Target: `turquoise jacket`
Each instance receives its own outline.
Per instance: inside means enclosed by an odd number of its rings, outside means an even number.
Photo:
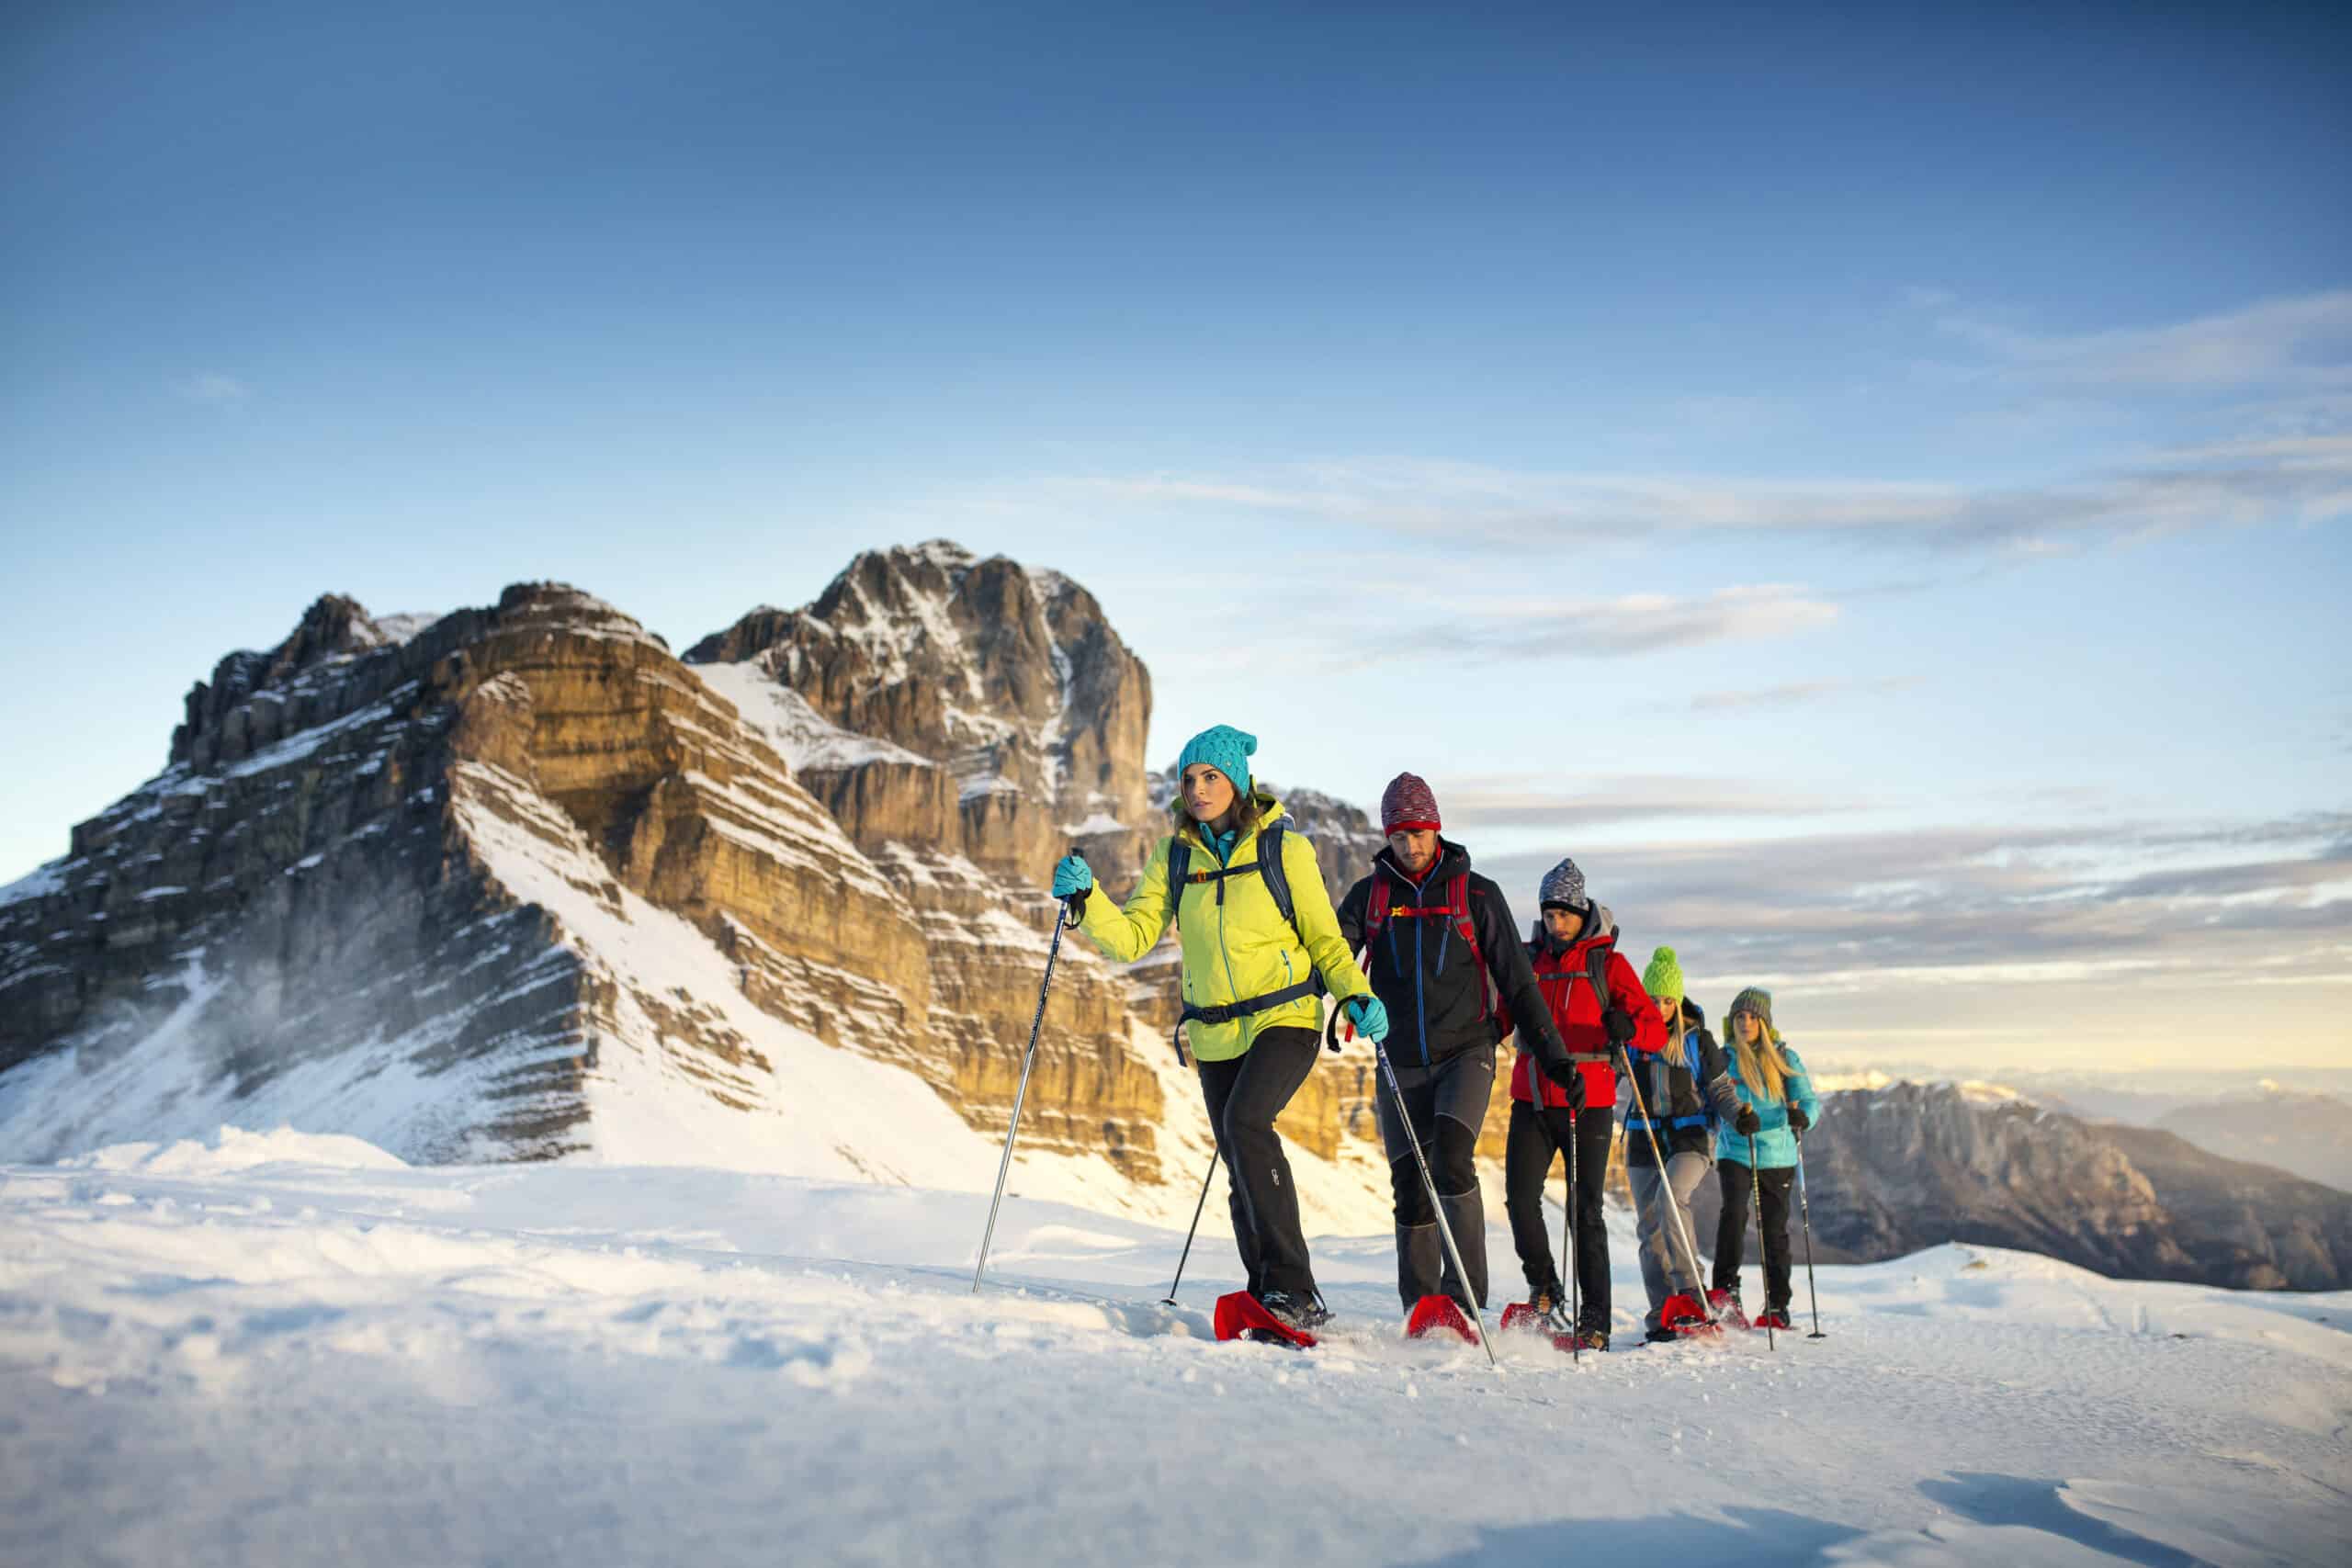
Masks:
[[[1784,1168],[1795,1166],[1798,1156],[1795,1135],[1788,1122],[1787,1107],[1791,1102],[1802,1108],[1809,1121],[1818,1122],[1820,1102],[1803,1062],[1796,1050],[1782,1040],[1780,1046],[1791,1070],[1785,1084],[1786,1101],[1767,1101],[1740,1077],[1737,1050],[1729,1043],[1724,1047],[1730,1068],[1730,1079],[1741,1100],[1755,1110],[1761,1126],[1755,1137],[1754,1163],[1760,1168]],[[1716,1158],[1746,1165],[1751,1160],[1748,1138],[1736,1131],[1728,1121],[1719,1123],[1716,1140]]]

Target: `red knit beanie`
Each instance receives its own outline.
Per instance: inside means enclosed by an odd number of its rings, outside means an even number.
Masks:
[[[1438,830],[1442,828],[1433,792],[1424,780],[1411,773],[1401,773],[1385,787],[1381,805],[1383,834],[1419,829]]]

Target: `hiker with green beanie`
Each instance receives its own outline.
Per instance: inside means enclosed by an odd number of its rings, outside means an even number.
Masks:
[[[1635,1059],[1634,1102],[1626,1121],[1625,1161],[1636,1211],[1638,1254],[1648,1302],[1644,1328],[1650,1342],[1669,1341],[1707,1325],[1690,1201],[1713,1160],[1713,1122],[1734,1117],[1741,1105],[1724,1053],[1706,1028],[1702,1012],[1686,995],[1682,969],[1672,947],[1659,946],[1650,959],[1642,981],[1668,1032],[1662,1051]]]
[[[1753,986],[1737,993],[1726,1013],[1727,1045],[1734,1086],[1741,1104],[1733,1121],[1718,1127],[1716,1150],[1723,1201],[1713,1266],[1714,1292],[1737,1310],[1740,1271],[1752,1193],[1758,1202],[1766,1292],[1765,1310],[1753,1325],[1786,1329],[1792,1292],[1788,1219],[1797,1156],[1797,1140],[1819,1114],[1820,1103],[1801,1059],[1774,1026],[1771,992]]]
[[[1286,828],[1282,805],[1254,784],[1250,762],[1258,740],[1239,729],[1219,725],[1191,739],[1179,758],[1180,789],[1170,809],[1170,833],[1159,840],[1124,908],[1091,897],[1094,874],[1081,856],[1067,856],[1055,867],[1053,896],[1080,900],[1080,928],[1107,958],[1129,964],[1150,951],[1170,922],[1178,927],[1182,965],[1181,1036],[1189,1043],[1228,1177],[1229,1203],[1249,1292],[1277,1319],[1310,1330],[1329,1317],[1315,1285],[1291,1170],[1273,1123],[1318,1059],[1323,1015],[1317,978],[1369,1038],[1385,1039],[1388,1018],[1342,939],[1312,844]]]

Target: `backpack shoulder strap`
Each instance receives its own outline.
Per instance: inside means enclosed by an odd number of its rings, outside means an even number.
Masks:
[[[1276,821],[1262,830],[1258,841],[1258,862],[1261,876],[1283,919],[1296,931],[1297,925],[1295,906],[1283,856],[1286,830],[1283,822]]]
[[[1170,838],[1167,862],[1168,894],[1170,904],[1170,919],[1174,920],[1181,919],[1181,906],[1189,874],[1191,854],[1190,846],[1180,831]]]
[[[1499,987],[1485,957],[1469,904],[1470,891],[1469,873],[1457,873],[1449,890],[1449,903],[1453,910],[1456,928],[1468,945],[1480,980],[1483,1017],[1491,1021],[1501,1036],[1510,1028]]]
[[[1598,942],[1588,953],[1586,962],[1586,976],[1595,992],[1597,1001],[1604,1010],[1611,1004],[1612,997],[1609,982],[1610,962],[1614,953],[1614,936]]]
[[[1389,918],[1393,897],[1392,886],[1382,866],[1374,861],[1363,924],[1364,945],[1369,948],[1377,938]]]

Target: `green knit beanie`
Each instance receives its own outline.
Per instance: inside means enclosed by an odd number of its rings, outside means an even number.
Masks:
[[[1670,1000],[1679,1007],[1685,994],[1685,982],[1677,954],[1671,947],[1661,945],[1656,949],[1642,976],[1645,990],[1652,998]]]
[[[1751,987],[1740,991],[1724,1013],[1725,1027],[1729,1029],[1732,1015],[1744,1011],[1755,1015],[1764,1026],[1768,1035],[1777,1038],[1777,1031],[1773,1024],[1771,1009],[1772,999],[1770,991],[1762,987]]]

